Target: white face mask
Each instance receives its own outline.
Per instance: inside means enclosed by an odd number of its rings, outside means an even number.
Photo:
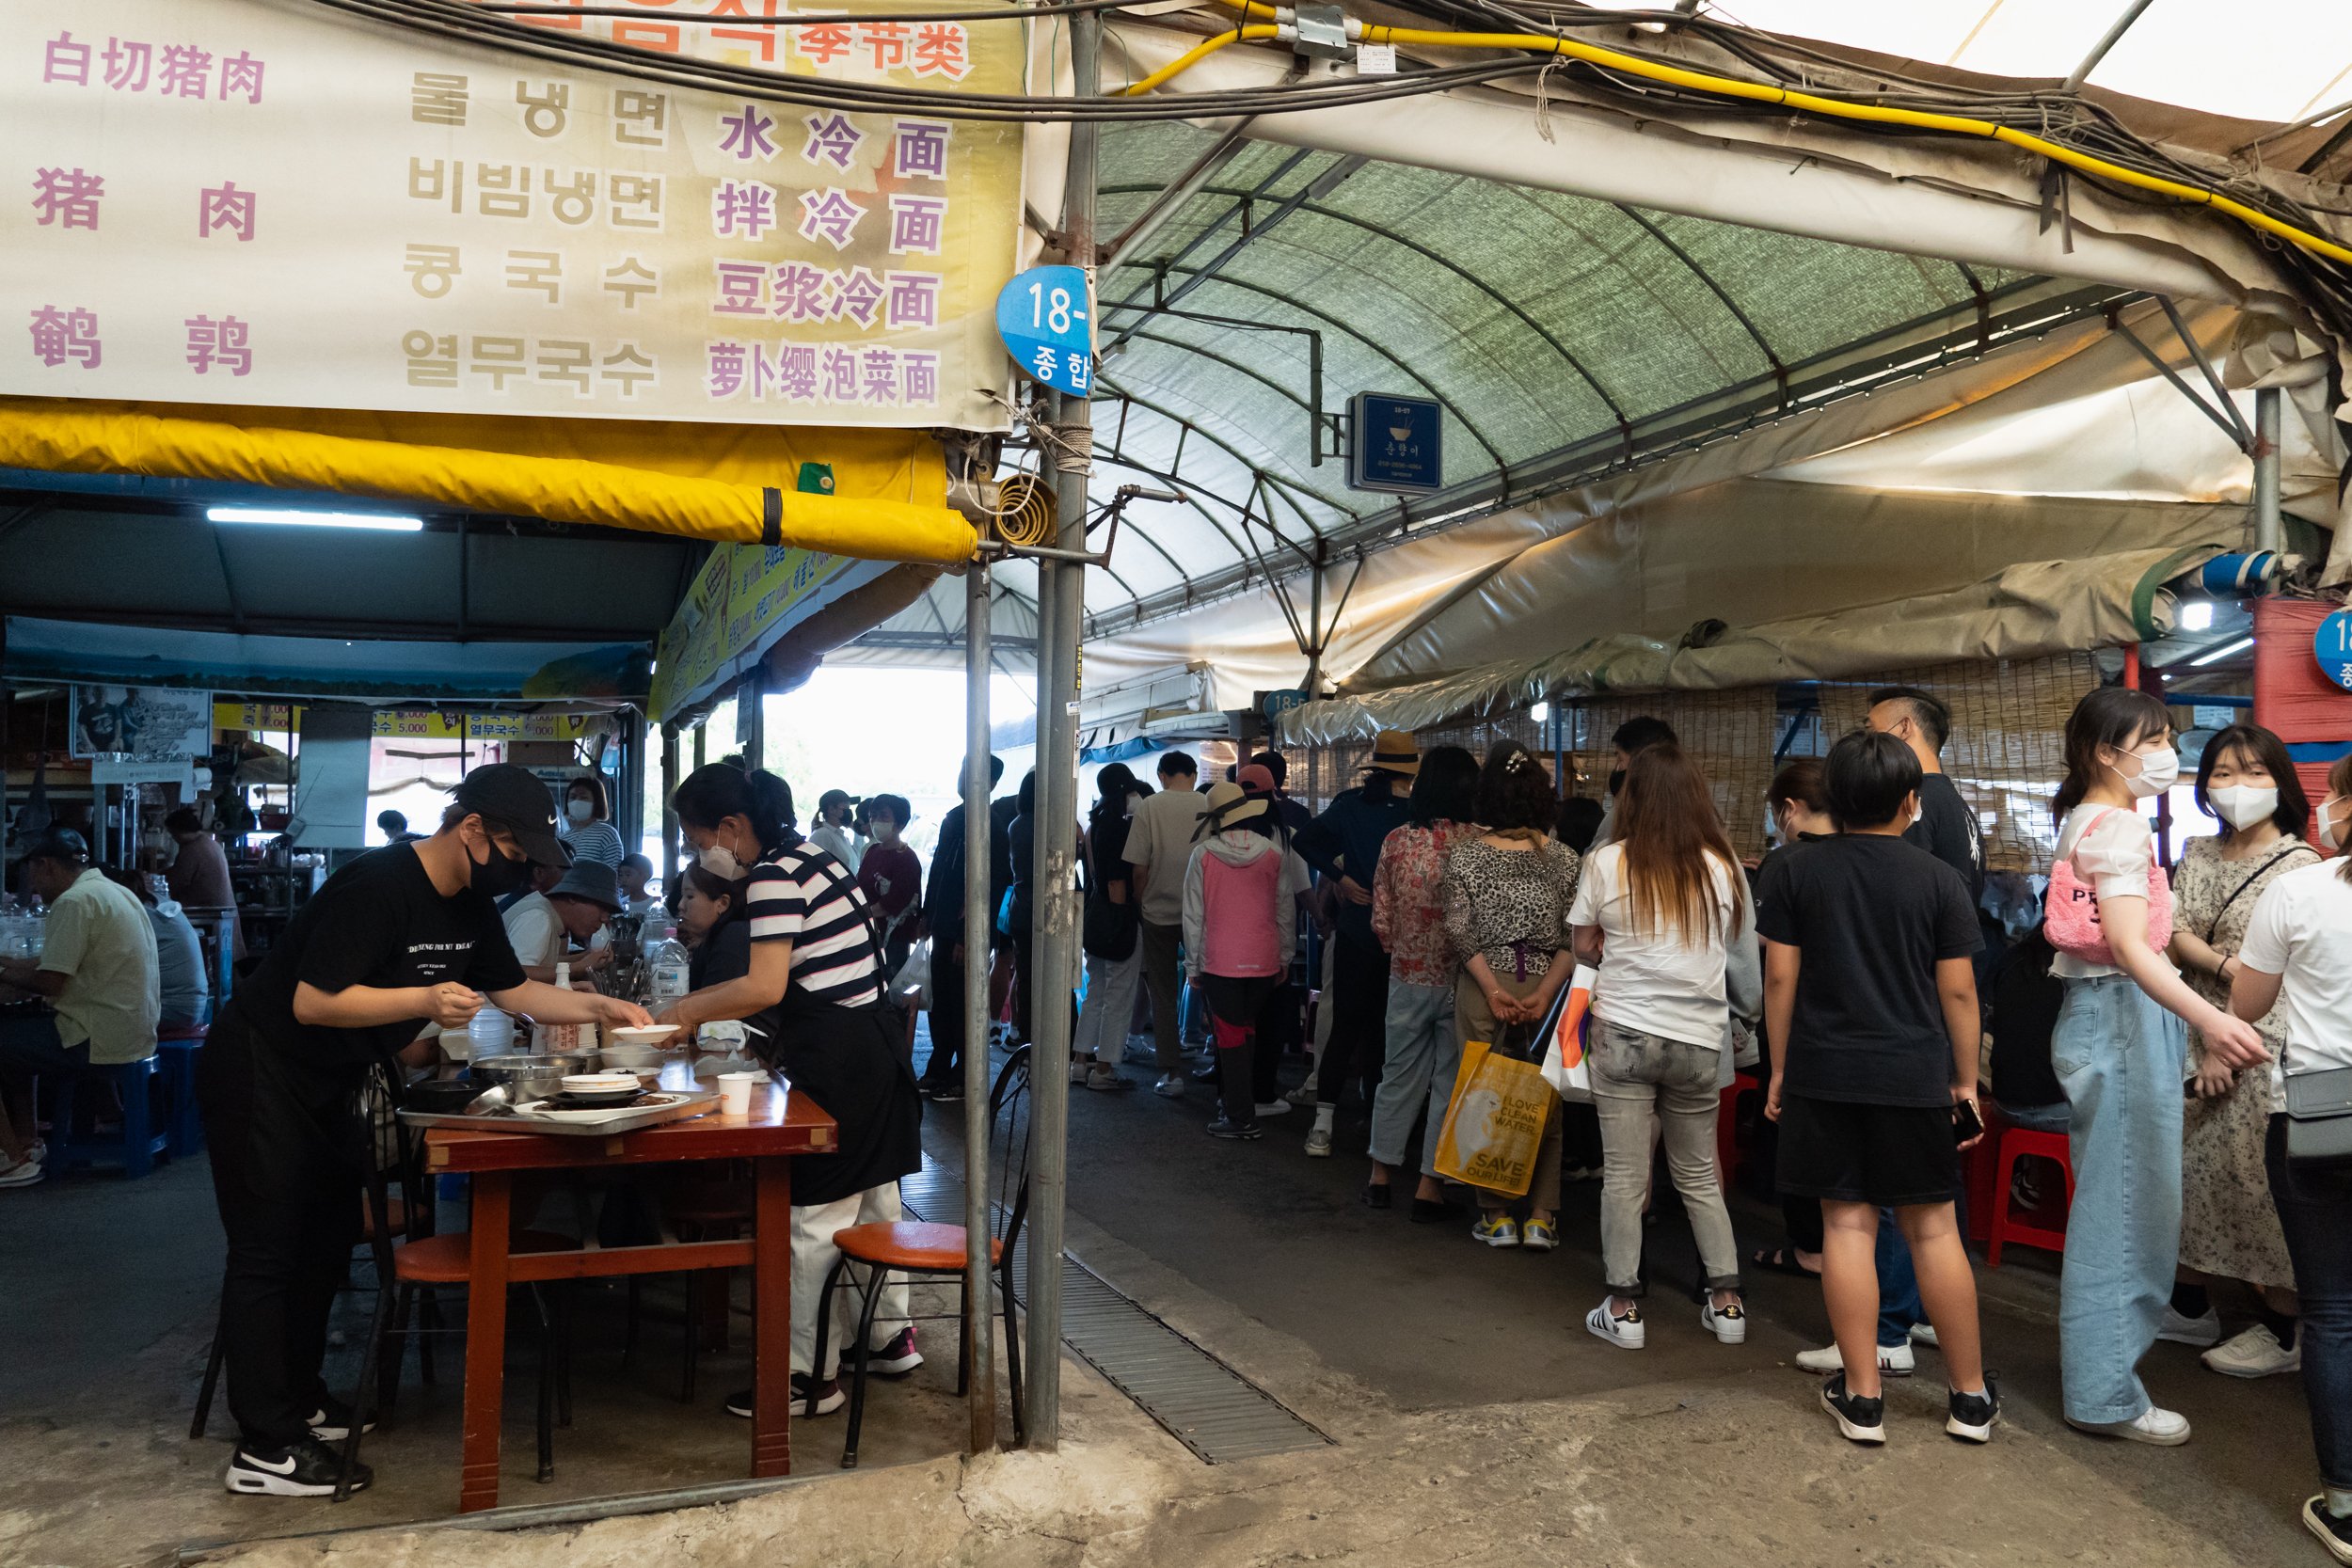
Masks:
[[[574,799],[567,802],[567,815],[572,821],[582,822],[590,819],[593,814],[593,804],[586,800]]]
[[[746,870],[731,849],[715,843],[700,852],[699,863],[702,868],[722,879],[730,882],[741,879],[746,874]]]
[[[2246,830],[2273,816],[2278,807],[2279,792],[2275,787],[2233,784],[2212,789],[2208,796],[2215,809],[2233,829]]]
[[[2150,799],[2165,793],[2176,784],[2179,774],[2179,755],[2169,745],[2159,751],[2135,753],[2138,763],[2138,772],[2125,776],[2120,767],[2115,770],[2122,777],[2128,792],[2136,799]]]
[[[2338,808],[2345,803],[2344,799],[2331,796],[2324,800],[2319,809],[2317,823],[2319,842],[2328,848],[2341,850],[2344,847],[2344,824],[2337,820],[2334,814]]]

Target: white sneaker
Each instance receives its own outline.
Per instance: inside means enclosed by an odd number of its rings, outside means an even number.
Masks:
[[[1819,1374],[1833,1374],[1844,1370],[1842,1357],[1837,1346],[1834,1342],[1825,1348],[1802,1352],[1795,1356],[1794,1363],[1800,1370]],[[1883,1376],[1904,1377],[1912,1375],[1915,1369],[1915,1356],[1911,1344],[1878,1347],[1878,1362]]]
[[[1940,1341],[1936,1331],[1931,1324],[1917,1323],[1909,1330],[1909,1340],[1913,1345],[1932,1348],[1940,1348]]]
[[[1329,1157],[1333,1148],[1333,1137],[1331,1130],[1318,1127],[1311,1130],[1305,1140],[1305,1153],[1311,1157]]]
[[[2156,1446],[2181,1446],[2187,1442],[2191,1433],[2190,1423],[2182,1415],[2153,1405],[2134,1420],[2101,1423],[2082,1422],[2068,1417],[2068,1423],[2082,1432]]]
[[[1645,1328],[1637,1305],[1629,1305],[1623,1316],[1613,1316],[1610,1310],[1610,1299],[1605,1299],[1585,1318],[1585,1326],[1596,1336],[1621,1349],[1641,1350],[1645,1345]]]
[[[2217,1309],[2210,1307],[2203,1316],[2194,1319],[2184,1316],[2168,1304],[2164,1311],[2157,1339],[2202,1348],[2217,1346],[2222,1338],[2221,1325]]]
[[[1703,1307],[1700,1321],[1703,1327],[1714,1334],[1721,1344],[1738,1345],[1744,1343],[1746,1325],[1743,1305],[1737,1301],[1720,1310],[1710,1303]]]
[[[2200,1357],[2209,1370],[2227,1376],[2253,1379],[2300,1370],[2300,1331],[2295,1348],[2282,1346],[2268,1325],[2257,1323]]]
[[[1183,1076],[1178,1073],[1168,1073],[1162,1075],[1154,1085],[1154,1092],[1164,1097],[1174,1099],[1182,1098],[1186,1090]]]
[[[23,1187],[37,1183],[43,1179],[44,1167],[39,1160],[28,1159],[20,1163],[0,1168],[0,1188]]]
[[[1256,1103],[1254,1107],[1255,1115],[1263,1118],[1285,1116],[1293,1107],[1289,1101],[1278,1098],[1275,1101]]]

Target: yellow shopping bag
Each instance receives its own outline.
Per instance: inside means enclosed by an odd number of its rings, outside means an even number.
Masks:
[[[1530,1186],[1544,1130],[1557,1096],[1536,1065],[1495,1051],[1486,1042],[1471,1041],[1464,1045],[1462,1061],[1441,1132],[1435,1164],[1439,1175],[1514,1196],[1524,1195]]]

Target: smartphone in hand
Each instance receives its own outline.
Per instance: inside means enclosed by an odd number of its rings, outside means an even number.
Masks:
[[[1976,1102],[1971,1100],[1959,1100],[1953,1104],[1954,1140],[1957,1147],[1982,1135],[1985,1129]]]

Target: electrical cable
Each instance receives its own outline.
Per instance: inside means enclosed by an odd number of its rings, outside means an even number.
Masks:
[[[643,23],[670,22],[674,24],[791,27],[866,23],[1019,22],[1040,17],[1111,11],[1152,4],[1156,0],[1054,0],[1047,4],[1001,6],[983,9],[858,13],[815,12],[759,17],[709,15],[668,18],[649,17],[643,6],[575,6],[543,3],[510,3],[506,0],[474,0],[473,9],[515,17],[624,19]]]

